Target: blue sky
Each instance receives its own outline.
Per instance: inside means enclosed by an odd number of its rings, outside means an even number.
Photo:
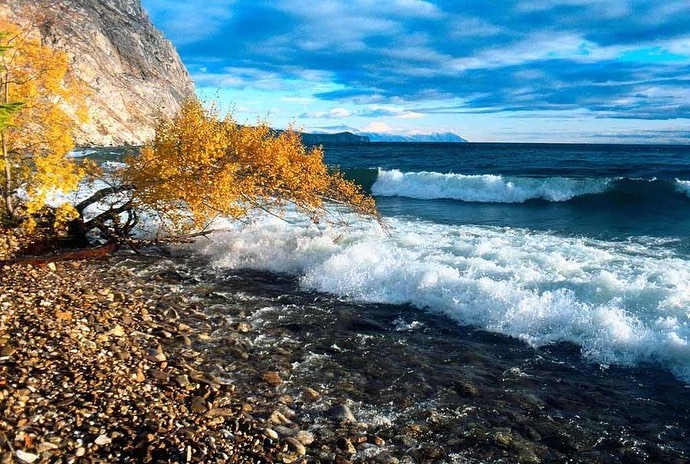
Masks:
[[[142,0],[154,23],[173,42],[193,77],[200,96],[215,98],[232,109],[240,123],[265,118],[276,128],[292,123],[308,131],[351,130],[407,134],[452,131],[472,141],[618,142],[690,142],[690,0],[493,0],[384,0]]]

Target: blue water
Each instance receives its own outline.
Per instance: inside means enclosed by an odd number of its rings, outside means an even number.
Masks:
[[[690,187],[684,186],[682,180],[690,180],[690,146],[634,145],[526,144],[471,143],[467,144],[423,144],[373,143],[364,145],[333,145],[325,147],[326,163],[339,166],[347,176],[362,184],[368,190],[377,193],[376,182],[381,172],[388,173],[396,170],[406,175],[417,175],[416,179],[407,179],[376,195],[377,203],[384,215],[421,219],[443,224],[467,224],[516,227],[610,240],[623,240],[637,236],[668,238],[677,251],[687,254],[690,234]],[[489,180],[511,182],[519,189],[522,182],[530,185],[525,197],[511,198],[509,189],[500,190],[491,198],[478,200],[471,195],[492,186],[478,176],[494,176]],[[569,186],[557,185],[559,180],[571,181],[585,187],[579,191],[567,191]],[[554,184],[547,194],[539,195],[539,188]],[[443,180],[446,184],[444,191],[431,193]],[[468,176],[454,179],[449,174]],[[418,173],[430,173],[425,178]]]

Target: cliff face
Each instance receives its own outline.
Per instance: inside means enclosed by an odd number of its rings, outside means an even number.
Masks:
[[[189,75],[173,46],[151,23],[139,0],[6,0],[0,3],[0,12],[16,22],[25,24],[29,22],[30,11],[38,6],[48,12],[48,21],[40,21],[40,34],[46,43],[66,52],[70,61],[71,73],[85,82],[90,89],[86,101],[89,111],[89,121],[75,130],[75,141],[79,146],[138,145],[153,137],[155,117],[161,114],[168,116],[175,113],[184,99],[193,95],[194,87]]]

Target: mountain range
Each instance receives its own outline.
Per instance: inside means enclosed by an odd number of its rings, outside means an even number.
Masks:
[[[337,133],[325,132],[302,133],[302,138],[305,144],[311,145],[329,143],[359,143],[382,142],[405,142],[426,143],[430,142],[447,143],[467,143],[466,139],[452,132],[439,132],[427,134],[403,135],[367,132],[355,132],[346,131]]]

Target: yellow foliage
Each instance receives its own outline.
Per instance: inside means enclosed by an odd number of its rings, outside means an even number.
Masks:
[[[21,188],[26,194],[23,213],[28,216],[40,210],[45,205],[48,194],[55,191],[68,191],[74,189],[84,173],[78,164],[65,156],[73,147],[71,128],[74,123],[61,107],[66,104],[76,109],[78,113],[84,114],[84,91],[78,83],[66,81],[68,62],[65,54],[42,45],[29,29],[22,29],[0,18],[0,31],[4,32],[0,44],[6,51],[0,57],[0,103],[22,102],[21,108],[10,116],[8,123],[0,132],[2,139],[2,158],[0,162],[0,190],[5,201],[0,210],[4,209],[6,215],[17,216],[13,203],[17,201],[16,191]]]
[[[55,232],[58,234],[64,233],[67,228],[67,224],[71,221],[76,219],[80,216],[78,212],[75,208],[71,203],[64,203],[55,209],[55,217],[53,223],[53,227]]]
[[[185,103],[175,118],[159,120],[154,140],[143,148],[138,156],[130,156],[124,178],[125,182],[134,186],[134,200],[138,205],[155,211],[171,225],[178,229],[203,226],[218,215],[238,219],[255,209],[278,210],[291,203],[309,214],[314,221],[325,215],[325,201],[345,204],[358,213],[378,217],[373,199],[362,193],[357,185],[343,179],[339,173],[331,173],[323,161],[323,151],[319,148],[306,149],[298,133],[291,129],[276,135],[265,123],[254,126],[239,125],[229,116],[222,118],[215,106],[206,107],[196,99]]]

